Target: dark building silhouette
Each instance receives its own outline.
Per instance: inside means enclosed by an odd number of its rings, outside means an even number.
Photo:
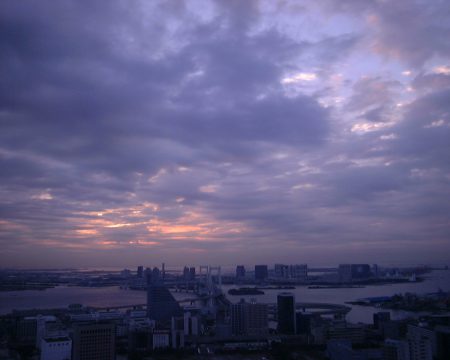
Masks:
[[[268,334],[268,309],[266,304],[259,304],[255,302],[247,303],[243,298],[239,303],[231,305],[231,313],[232,335],[251,335],[255,336],[259,335],[264,336]]]
[[[267,279],[268,277],[268,269],[267,265],[255,265],[255,280],[259,281],[263,281]]]
[[[190,280],[195,280],[196,274],[196,269],[195,267],[191,267],[189,268]]]
[[[373,315],[373,319],[374,327],[377,329],[382,329],[382,324],[390,321],[390,313],[388,312],[378,312],[374,314]]]
[[[278,327],[278,331],[283,334],[296,334],[296,322],[295,299],[294,293],[284,292],[277,295],[277,301]]]
[[[246,272],[245,267],[242,265],[238,265],[236,268],[236,277],[237,279],[241,279],[245,278]]]
[[[439,360],[450,359],[450,327],[448,326],[437,326],[435,330],[436,336],[436,341],[437,359]]]
[[[73,348],[73,355],[72,360],[115,360],[115,324],[111,323],[83,323],[81,324],[74,324],[73,329],[73,340],[72,344]]]
[[[182,310],[178,303],[167,288],[165,286],[160,276],[159,269],[155,267],[152,272],[147,278],[147,316],[152,319],[158,322],[169,322],[173,316],[178,316],[182,315]]]
[[[144,273],[143,266],[138,266],[137,271],[137,277],[139,278],[143,278]]]

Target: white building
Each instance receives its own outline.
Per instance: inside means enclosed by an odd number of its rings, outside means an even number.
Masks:
[[[43,338],[41,341],[41,355],[40,360],[71,360],[72,340],[68,337],[56,337],[54,338]]]

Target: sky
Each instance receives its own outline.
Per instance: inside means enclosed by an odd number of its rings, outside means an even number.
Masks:
[[[0,1],[0,267],[50,267],[125,266],[165,264],[176,266],[210,264],[306,263],[316,265],[347,263],[411,264],[450,263],[450,3],[446,0],[401,0],[243,1],[239,0],[195,1],[23,1]]]

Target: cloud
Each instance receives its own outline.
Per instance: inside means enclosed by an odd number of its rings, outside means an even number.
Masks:
[[[346,246],[370,249],[387,249],[392,244],[416,244],[429,233],[438,248],[449,231],[444,219],[449,210],[442,194],[448,194],[449,108],[447,61],[431,62],[433,56],[447,56],[439,23],[432,25],[432,15],[439,11],[439,3],[415,4],[408,10],[403,2],[389,6],[385,3],[344,1],[328,3],[329,25],[318,28],[303,25],[325,23],[323,6],[304,5],[294,18],[287,7],[256,1],[216,1],[200,7],[194,3],[134,2],[130,4],[94,2],[43,3],[33,4],[5,2],[0,5],[0,166],[0,241],[6,253],[1,262],[11,266],[27,263],[41,265],[50,264],[49,256],[68,256],[72,265],[150,262],[160,262],[162,258],[181,263],[209,259],[233,261],[299,261],[321,261],[318,247],[338,249],[335,255],[345,262]],[[413,14],[418,24],[409,31]],[[389,11],[400,16],[397,25]],[[374,49],[384,60],[374,60]],[[411,68],[411,77],[401,74]],[[409,65],[404,70],[396,61]]]

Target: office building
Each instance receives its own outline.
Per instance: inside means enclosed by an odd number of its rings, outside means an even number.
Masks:
[[[268,277],[268,269],[267,265],[255,265],[255,280],[258,281],[265,281]]]
[[[355,281],[360,281],[365,280],[370,278],[372,273],[368,264],[340,264],[338,269],[338,273],[340,282],[345,283],[349,283]]]
[[[240,335],[245,336],[264,336],[268,334],[268,310],[266,304],[259,304],[254,301],[249,303],[242,299],[239,303],[231,305],[231,330],[233,335],[238,336]]]
[[[238,265],[236,268],[236,278],[239,279],[244,279],[246,274],[246,271],[244,266],[242,265]]]
[[[277,295],[277,301],[278,327],[279,333],[284,334],[296,334],[296,316],[295,297],[294,293],[284,292]]]
[[[370,265],[366,264],[352,264],[351,267],[351,272],[352,280],[363,280],[368,279],[370,278],[372,274],[371,272]]]
[[[289,267],[288,265],[280,264],[275,264],[274,267],[274,272],[275,278],[281,279],[285,279],[289,278]]]
[[[137,277],[139,278],[143,278],[144,274],[143,266],[138,266],[137,271]]]
[[[66,337],[56,337],[42,338],[40,346],[41,351],[40,360],[70,360],[72,355],[72,341],[69,337],[65,336]]]
[[[154,268],[151,274],[147,279],[147,316],[152,319],[160,323],[163,322],[170,322],[172,317],[182,315],[182,310],[178,303],[170,292],[165,286],[160,276],[160,271],[156,268]]]
[[[407,334],[407,339],[409,343],[410,353],[410,360],[433,360],[433,352],[436,348],[436,344],[435,333],[430,329],[425,326],[421,326],[409,324]]]
[[[73,360],[115,360],[115,338],[116,334],[115,329],[115,324],[111,323],[77,323],[73,325]]]
[[[293,265],[290,265],[289,267],[289,271],[290,277],[294,279],[299,281],[303,281],[307,280],[307,264],[297,264]]]
[[[363,344],[366,340],[366,331],[364,325],[356,324],[349,324],[345,323],[337,323],[332,325],[328,327],[327,332],[327,340],[347,340],[354,344]]]
[[[25,345],[31,345],[35,346],[37,337],[37,317],[25,317],[17,321],[16,328],[16,338],[19,343]]]

